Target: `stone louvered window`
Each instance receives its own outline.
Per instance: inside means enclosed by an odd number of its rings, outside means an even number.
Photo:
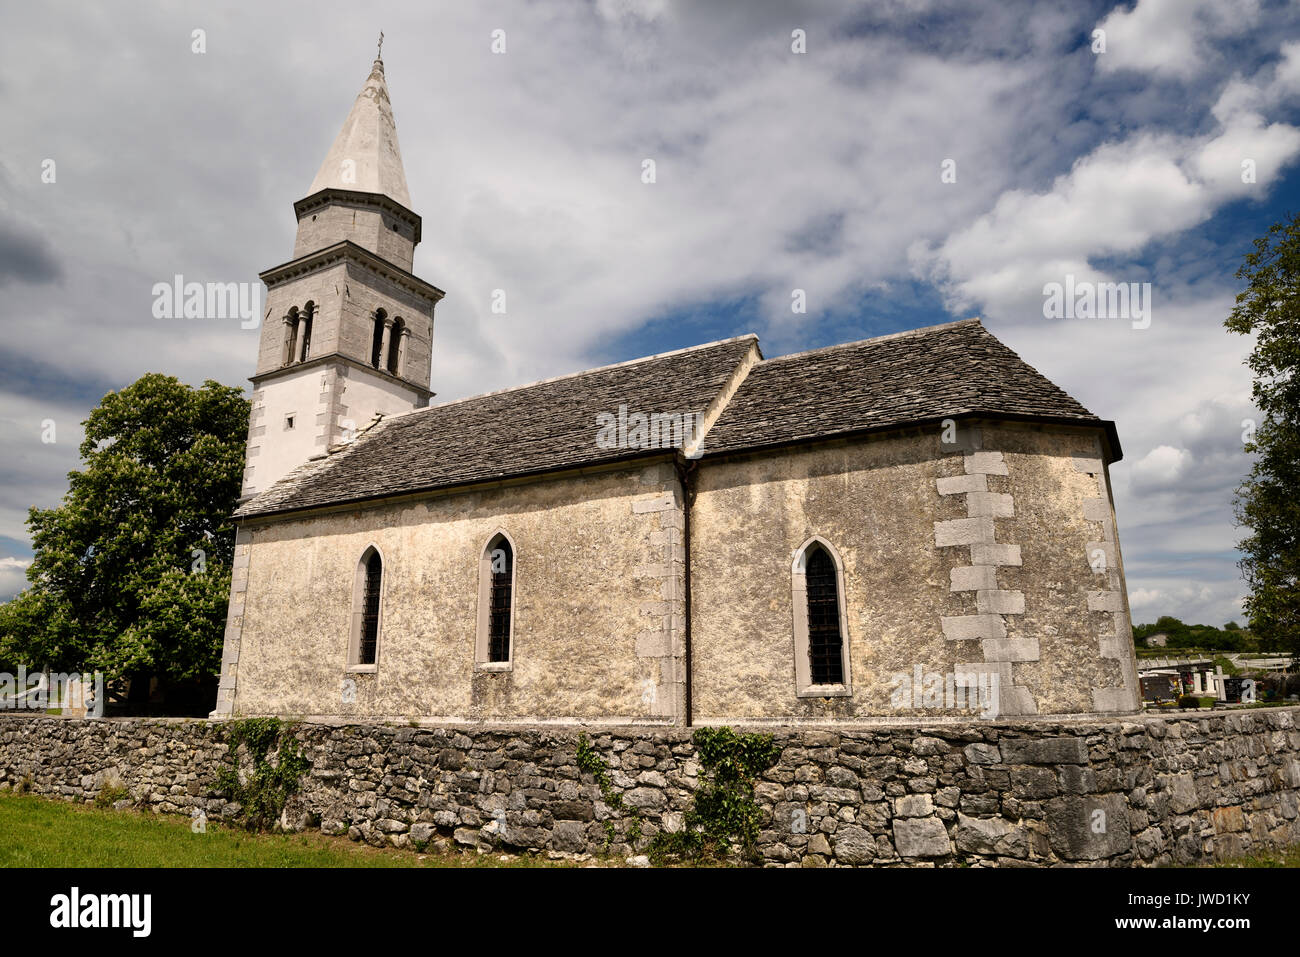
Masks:
[[[284,319],[284,347],[282,364],[287,365],[305,361],[310,357],[312,327],[315,310],[314,302],[308,301],[302,311],[295,307],[291,308]]]
[[[287,365],[295,362],[298,339],[298,307],[292,307],[284,318],[284,349],[282,357],[282,364]]]
[[[792,599],[794,616],[796,692],[798,696],[827,697],[850,695],[847,617],[845,607],[843,568],[838,556],[828,542],[813,537],[797,551],[792,569]]]
[[[300,331],[299,335],[301,340],[300,361],[305,361],[310,357],[312,329],[315,309],[314,302],[308,301],[299,321]]]
[[[375,368],[381,368],[384,330],[387,317],[385,310],[379,309],[375,314],[372,337],[370,365]]]
[[[516,571],[516,551],[513,543],[504,532],[498,532],[490,540],[481,557],[480,568],[479,609],[475,661],[479,670],[510,670],[513,650]]]
[[[395,375],[401,373],[399,359],[402,342],[402,337],[405,331],[405,322],[400,318],[396,318],[390,336],[387,360],[387,371]]]

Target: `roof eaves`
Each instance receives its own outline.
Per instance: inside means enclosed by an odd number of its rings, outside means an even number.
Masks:
[[[973,408],[948,411],[943,415],[900,420],[877,425],[775,440],[711,450],[706,445],[701,450],[701,458],[720,458],[855,438],[938,425],[948,419],[959,420],[977,419],[1064,425],[1082,428],[1098,428],[1105,432],[1110,448],[1111,455],[1107,462],[1113,463],[1122,460],[1122,453],[1114,421],[1095,418],[1002,412]]]

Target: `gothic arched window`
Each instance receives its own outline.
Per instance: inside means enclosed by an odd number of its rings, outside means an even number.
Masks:
[[[372,545],[365,552],[358,563],[354,583],[353,620],[350,656],[350,665],[355,666],[375,666],[382,620],[383,560],[377,548]]]
[[[797,693],[806,696],[829,696],[850,694],[847,619],[845,607],[842,565],[830,544],[819,538],[812,538],[798,551],[792,570],[792,598],[794,607]]]
[[[821,685],[842,683],[841,642],[838,591],[834,564],[825,549],[814,545],[806,559],[806,583],[808,615],[810,675],[813,684]]]
[[[512,652],[516,563],[514,545],[504,532],[499,532],[493,536],[484,550],[480,562],[479,610],[475,660],[477,665],[485,670],[499,670],[510,667]]]

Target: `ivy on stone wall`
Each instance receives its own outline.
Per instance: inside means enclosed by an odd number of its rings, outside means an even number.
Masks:
[[[758,777],[778,761],[781,751],[770,734],[737,734],[730,727],[698,728],[692,736],[700,763],[702,780],[695,793],[692,807],[684,813],[682,830],[657,834],[651,842],[648,852],[652,862],[661,863],[671,858],[699,859],[725,856],[737,848],[747,857],[755,857],[762,812],[754,799],[754,785]]]
[[[753,788],[758,777],[777,762],[781,751],[770,734],[738,734],[728,727],[697,729],[692,736],[703,777],[690,807],[684,814],[681,830],[656,834],[646,850],[652,861],[662,864],[670,859],[699,859],[724,857],[737,848],[747,857],[754,857],[762,814],[754,799]],[[642,834],[642,822],[637,811],[629,811],[615,787],[604,761],[583,734],[579,735],[576,760],[579,770],[592,776],[606,805],[618,816],[627,815],[630,822],[624,837],[634,846]],[[618,837],[613,817],[605,822],[606,848]]]
[[[269,830],[278,822],[288,798],[298,790],[300,778],[310,765],[301,754],[290,727],[274,717],[248,719],[232,722],[227,726],[226,740],[232,764],[219,770],[217,780],[218,788],[241,807],[241,823],[250,830]],[[243,773],[240,755],[241,745],[252,768]]]
[[[612,780],[603,760],[590,744],[585,734],[580,732],[576,752],[577,765],[580,771],[591,774],[600,791],[605,804],[615,813],[621,815],[627,811],[621,795],[614,791]],[[629,843],[635,845],[642,835],[640,816],[635,810],[629,814],[630,821],[626,835]],[[605,820],[606,847],[610,847],[618,833],[613,818]]]

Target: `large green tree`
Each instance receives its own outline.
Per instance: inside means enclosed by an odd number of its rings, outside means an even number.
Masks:
[[[70,488],[58,508],[30,510],[28,520],[34,552],[26,590],[0,608],[0,658],[59,671],[102,671],[110,678],[150,672],[174,681],[217,674],[231,574],[234,529],[231,517],[240,492],[250,405],[239,390],[209,380],[196,390],[165,374],[147,374],[127,388],[108,394],[85,422],[85,439],[79,450],[85,467],[69,474]]]
[[[1300,377],[1296,376],[1300,360],[1300,218],[1275,224],[1257,241],[1236,276],[1247,281],[1225,326],[1236,333],[1255,335],[1255,344],[1247,363],[1254,374],[1253,399],[1262,416],[1245,449],[1257,455],[1252,470],[1239,489],[1236,500],[1236,518],[1250,533],[1239,545],[1245,556],[1240,565],[1252,592],[1245,601],[1251,629],[1263,647],[1287,648],[1300,659]]]

